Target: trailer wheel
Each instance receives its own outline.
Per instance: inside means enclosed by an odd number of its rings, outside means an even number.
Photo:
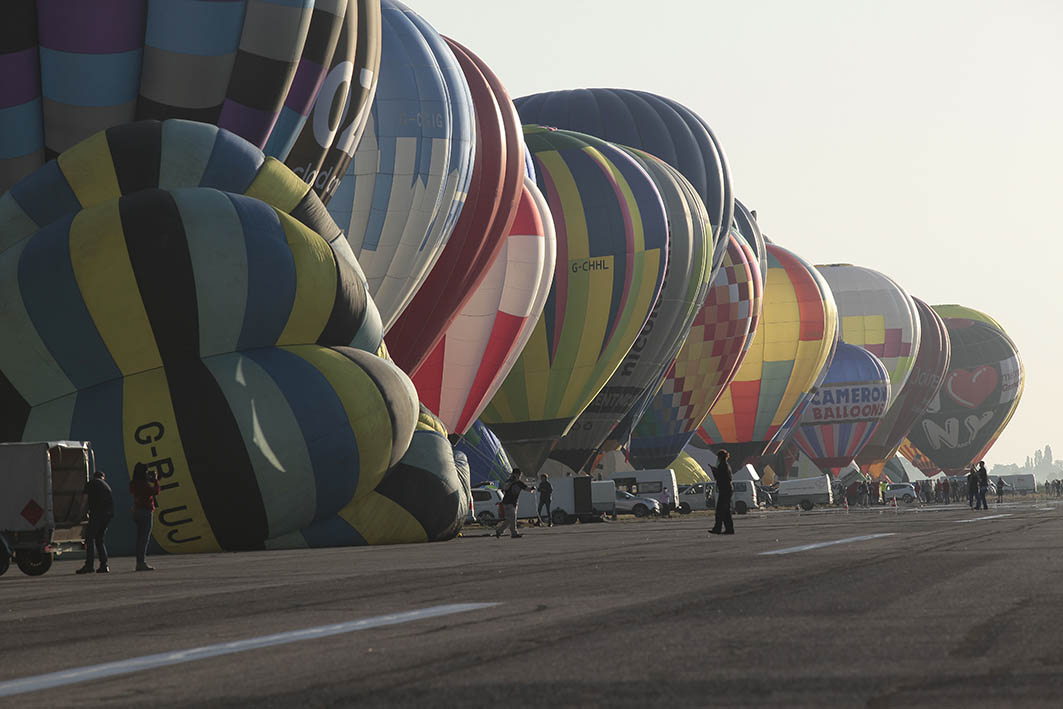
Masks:
[[[747,504],[743,501],[739,500],[740,501],[735,502],[734,508],[736,513],[740,515],[746,514],[748,510]]]
[[[2,575],[9,569],[10,563],[10,558],[4,549],[0,549],[0,575]]]
[[[688,502],[683,501],[679,503],[678,509],[679,513],[684,515],[688,514],[692,512],[692,508]]]
[[[805,511],[811,511],[815,505],[809,500],[805,499],[800,501],[800,508]]]
[[[37,576],[42,575],[50,569],[54,555],[37,550],[18,552],[16,556],[16,562],[20,570],[24,573],[31,576]]]

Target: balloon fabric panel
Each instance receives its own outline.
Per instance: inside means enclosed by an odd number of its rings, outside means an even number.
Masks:
[[[184,121],[146,122],[118,126],[90,138],[13,187],[0,203],[0,326],[8,344],[0,353],[0,440],[92,440],[101,469],[116,472],[145,461],[163,481],[155,538],[169,552],[261,548],[266,539],[334,515],[346,501],[369,496],[405,453],[413,434],[417,408],[414,386],[394,365],[367,352],[341,347],[377,321],[356,261],[328,247],[326,237],[345,244],[315,194],[289,170],[224,130]],[[115,486],[117,504],[129,504],[123,486]]]

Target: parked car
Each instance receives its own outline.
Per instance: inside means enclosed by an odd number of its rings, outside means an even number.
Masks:
[[[906,503],[912,503],[917,497],[914,486],[910,483],[889,483],[885,491],[884,496],[884,500],[899,499]]]
[[[502,499],[502,493],[498,488],[485,486],[472,488],[472,509],[469,516],[482,524],[489,525],[499,522],[498,507]]]
[[[617,514],[633,514],[637,517],[644,517],[651,514],[660,514],[661,510],[661,506],[659,501],[654,499],[637,496],[622,490],[617,490],[616,495],[615,510]]]

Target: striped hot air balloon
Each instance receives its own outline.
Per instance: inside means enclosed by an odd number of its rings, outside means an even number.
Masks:
[[[538,186],[548,200],[557,239],[557,265],[544,312],[511,372],[481,417],[505,444],[511,457],[524,470],[537,472],[553,446],[608,381],[634,343],[659,294],[666,264],[667,231],[644,228],[644,223],[659,224],[664,218],[662,203],[639,202],[634,196],[654,187],[649,177],[627,153],[599,139],[572,132],[525,126],[525,139],[535,158]]]
[[[408,452],[418,419],[417,395],[407,375],[375,353],[381,342],[380,323],[359,266],[314,191],[286,167],[233,134],[205,123],[143,121],[111,128],[78,144],[18,183],[0,199],[0,419],[0,440],[92,440],[99,467],[119,476],[140,461],[156,471],[163,484],[154,537],[167,552],[262,548],[269,540],[321,525],[343,512],[366,541],[446,538],[464,516],[450,447],[433,444]],[[392,503],[366,506],[364,519],[349,510],[352,504],[382,496]],[[115,534],[120,551],[131,551],[132,529]],[[125,488],[114,486],[117,507],[130,505]],[[421,525],[423,536],[411,536],[410,516]],[[133,523],[119,514],[114,525],[128,528]],[[445,428],[432,424],[439,438],[446,444]]]
[[[870,438],[886,411],[890,400],[890,385],[889,372],[881,360],[863,348],[839,342],[825,376],[791,436],[791,440],[822,470],[835,472],[850,465]]]
[[[180,118],[213,124],[231,131],[260,148],[270,143],[271,153],[284,160],[291,153],[295,168],[322,195],[327,195],[329,180],[319,180],[321,174],[341,176],[358,137],[358,127],[375,85],[379,56],[379,0],[346,0],[320,5],[272,0],[219,0],[215,2],[145,2],[141,0],[113,0],[104,4],[63,2],[59,0],[10,0],[0,10],[0,77],[0,104],[4,129],[0,133],[0,193],[62,151],[103,129],[138,120]],[[332,103],[354,107],[336,114]],[[347,150],[332,151],[339,142]]]

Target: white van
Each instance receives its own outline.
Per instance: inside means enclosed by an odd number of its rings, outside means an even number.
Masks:
[[[595,516],[592,501],[592,479],[586,475],[549,477],[552,488],[551,505],[551,521],[555,524],[571,524],[578,520],[592,520]],[[533,492],[522,491],[519,498],[516,513],[518,519],[538,519],[539,494],[537,490]]]
[[[1036,492],[1036,481],[1033,474],[1008,474],[1010,475],[988,476],[991,482],[996,483],[998,478],[1002,478],[1006,484],[1004,488],[1005,494],[1015,494],[1026,495]]]
[[[739,480],[735,479],[732,483],[733,494],[732,501],[732,505],[734,512],[741,515],[746,513],[751,509],[758,509],[759,503],[755,481],[749,480]]]
[[[777,504],[780,506],[798,505],[805,511],[811,510],[815,504],[833,504],[831,477],[825,474],[817,477],[802,478],[778,481]]]
[[[664,488],[668,490],[666,501],[671,509],[677,509],[679,504],[677,484],[673,469],[653,469],[649,470],[616,471],[606,476],[615,483],[617,490],[622,490],[634,495],[651,498],[661,502],[661,493]]]

